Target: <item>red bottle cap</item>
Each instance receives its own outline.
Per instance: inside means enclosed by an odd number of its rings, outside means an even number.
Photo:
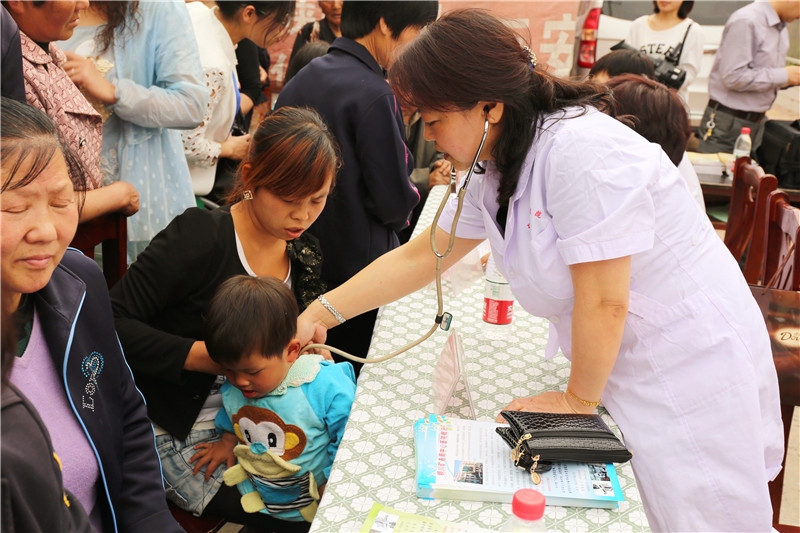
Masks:
[[[514,494],[512,501],[512,513],[519,518],[526,520],[538,520],[543,517],[545,510],[545,496],[537,490],[531,489],[519,489]]]
[[[741,130],[741,134],[748,134],[748,136],[751,132],[751,128],[747,127],[742,127]]]

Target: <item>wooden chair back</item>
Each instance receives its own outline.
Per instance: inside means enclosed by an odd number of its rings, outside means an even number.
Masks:
[[[725,230],[724,242],[736,260],[740,262],[751,243],[754,225],[757,218],[765,216],[769,193],[777,189],[777,179],[774,175],[766,174],[760,166],[753,164],[749,156],[737,158],[734,168],[731,198],[727,224]],[[758,259],[763,254],[763,250],[750,250]],[[753,275],[753,269],[758,269],[752,264],[749,273]],[[747,268],[745,268],[745,277],[751,282],[748,276]]]
[[[95,248],[98,244],[102,244],[102,262],[103,272],[109,289],[123,276],[127,269],[127,217],[120,213],[110,213],[79,224],[76,234],[70,245],[80,250],[93,260]]]
[[[779,532],[800,531],[798,528],[780,523],[782,502],[791,501],[791,494],[796,494],[796,486],[791,488],[785,484],[784,474],[788,465],[790,450],[789,438],[792,419],[800,402],[800,353],[797,342],[800,331],[800,233],[800,208],[791,206],[788,193],[778,189],[768,196],[768,214],[757,221],[754,229],[753,242],[762,241],[764,250],[760,263],[761,271],[757,285],[751,285],[751,289],[765,319],[771,340],[771,344],[778,380],[784,432],[785,452],[782,471],[769,484],[770,499],[773,505],[773,528]],[[786,494],[790,495],[787,501]]]
[[[754,241],[759,240],[764,243],[764,251],[761,262],[762,268],[760,284],[773,288],[792,291],[800,291],[800,223],[800,209],[791,205],[787,194],[780,189],[769,194],[769,204],[768,215],[765,219],[766,223],[759,223],[755,231]]]

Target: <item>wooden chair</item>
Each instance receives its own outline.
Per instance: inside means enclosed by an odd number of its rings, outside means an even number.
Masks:
[[[753,246],[758,241],[763,244],[758,245],[759,250],[763,249],[761,262],[761,284],[774,288],[793,291],[800,291],[800,226],[800,209],[791,205],[787,194],[779,189],[771,193],[768,198],[768,216],[763,219],[767,223],[759,223],[753,238]]]
[[[102,260],[103,270],[109,289],[117,282],[127,270],[127,217],[120,213],[110,213],[79,224],[76,234],[70,245],[80,250],[88,257],[94,259],[95,245],[102,244]]]
[[[778,379],[786,450],[784,457],[784,468],[774,480],[768,484],[773,508],[773,527],[781,533],[800,532],[800,528],[780,523],[780,511],[785,489],[784,479],[789,443],[790,428],[795,406],[800,404],[800,356],[792,339],[781,341],[784,337],[800,334],[797,326],[800,313],[800,229],[800,209],[789,204],[789,195],[780,189],[768,194],[768,210],[756,220],[750,251],[759,250],[760,258],[752,257],[760,269],[757,278],[753,283],[760,285],[762,298],[759,302],[766,317]],[[766,293],[766,287],[781,290]],[[771,294],[770,298],[764,299],[763,294]]]
[[[755,283],[754,276],[758,275],[760,268],[754,261],[759,261],[763,254],[763,249],[754,248],[751,244],[755,221],[760,218],[766,216],[768,197],[771,192],[777,189],[777,179],[774,175],[766,174],[760,166],[753,164],[749,156],[737,158],[734,168],[731,198],[727,224],[725,229],[724,242],[736,260],[741,261],[747,251],[751,262],[745,261],[744,274],[748,282]]]

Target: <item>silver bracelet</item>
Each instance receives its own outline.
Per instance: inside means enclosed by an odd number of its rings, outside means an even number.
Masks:
[[[320,295],[317,299],[334,317],[342,325],[346,320],[333,306],[325,297],[324,295]]]

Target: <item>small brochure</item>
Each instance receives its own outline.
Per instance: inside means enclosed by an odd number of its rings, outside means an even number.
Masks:
[[[502,425],[495,422],[465,420],[432,414],[414,423],[414,436],[416,459],[416,492],[418,497],[427,499],[464,500],[510,503],[515,491],[522,488],[532,488],[544,494],[548,505],[572,507],[590,507],[616,509],[624,497],[614,465],[566,462],[553,464],[552,469],[542,474],[540,484],[534,484],[529,473],[516,467],[510,457],[510,449],[494,429]]]
[[[387,507],[379,503],[374,503],[359,533],[451,533],[474,532],[484,532],[488,531],[476,526],[444,521],[424,516],[409,513]]]

